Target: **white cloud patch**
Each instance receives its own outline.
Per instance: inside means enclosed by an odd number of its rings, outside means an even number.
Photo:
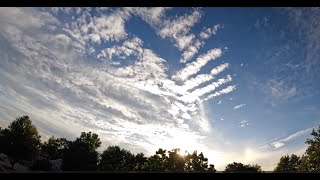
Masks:
[[[243,119],[240,123],[240,127],[245,127],[249,125],[248,121],[244,120]]]
[[[199,56],[195,61],[190,63],[186,65],[186,67],[179,71],[177,73],[174,77],[173,75],[173,79],[181,80],[185,80],[190,76],[195,74],[200,71],[200,68],[206,65],[209,61],[214,60],[222,55],[222,53],[221,49],[216,48],[211,50],[210,50],[206,53]]]
[[[156,32],[160,37],[164,39],[168,38],[170,40],[174,42],[174,44],[180,51],[188,47],[193,41],[196,35],[190,33],[190,29],[199,21],[201,17],[201,13],[198,9],[194,9],[193,14],[187,14],[171,19],[164,16],[164,12],[170,8],[163,8],[157,7],[159,8],[133,8],[128,11],[139,16],[154,28]]]
[[[127,57],[133,55],[137,56],[141,56],[143,52],[142,45],[143,41],[139,38],[135,37],[130,40],[126,40],[122,45],[123,46],[114,45],[114,46],[110,48],[106,48],[106,49],[101,51],[101,54],[98,54],[97,57],[99,58],[104,57],[102,58],[107,58],[108,60],[112,60],[113,56],[122,57]]]
[[[216,25],[211,28],[204,28],[203,31],[201,31],[200,35],[201,39],[207,39],[211,37],[211,35],[215,35],[217,32],[219,28],[220,28],[222,27],[218,24]]]
[[[212,36],[210,35],[216,34],[216,33],[221,26],[218,24],[211,28],[204,28],[204,29],[200,34],[199,36],[201,37],[202,41],[201,41],[198,39],[194,41],[193,45],[191,45],[184,51],[180,60],[181,63],[185,63],[191,59],[196,53],[198,53],[199,48],[204,44],[204,42],[203,40],[207,39]]]
[[[236,110],[245,106],[247,105],[245,104],[241,104],[239,105],[235,106],[234,105],[233,110]]]
[[[205,98],[203,99],[206,101],[218,96],[225,94],[227,94],[235,90],[236,88],[236,86],[232,85],[234,86],[228,86],[228,87],[223,89],[219,91],[209,95]]]
[[[192,89],[204,83],[213,79],[214,79],[214,77],[225,70],[229,65],[227,62],[216,67],[211,70],[210,74],[202,74],[198,75],[194,78],[191,78],[184,83],[183,87],[188,90]]]
[[[192,14],[188,15],[181,16],[175,19],[171,20],[165,20],[163,23],[162,27],[159,29],[158,34],[163,38],[170,38],[174,40],[175,42],[175,46],[177,46],[179,50],[183,50],[184,49],[191,44],[192,41],[195,36],[193,34],[189,34],[190,28],[192,27],[200,20],[201,14],[198,10],[195,10]]]
[[[221,104],[222,103],[221,99],[217,104]]]

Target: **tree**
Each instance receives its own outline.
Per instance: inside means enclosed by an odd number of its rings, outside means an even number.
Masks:
[[[275,167],[274,172],[297,172],[300,164],[300,157],[294,154],[290,155],[292,156],[287,155],[280,158],[280,162],[278,163],[276,169]]]
[[[173,149],[172,151],[168,151],[169,156],[168,159],[168,169],[169,171],[182,172],[184,171],[185,161],[184,157],[179,154],[180,153],[180,149]]]
[[[309,172],[320,172],[320,125],[317,131],[313,129],[313,130],[311,134],[313,137],[313,139],[307,139],[306,144],[308,144],[309,145],[304,155],[302,156],[301,161],[299,168],[300,171]]]
[[[22,160],[29,161],[33,160],[39,149],[41,143],[40,139],[40,135],[39,135],[36,127],[32,123],[32,122],[28,116],[19,117],[9,125],[9,127],[3,131],[2,145],[2,149],[3,153],[7,155],[11,164],[11,167],[13,170],[14,164]]]
[[[98,169],[98,155],[97,148],[100,147],[101,143],[100,139],[99,139],[97,134],[89,132],[89,133],[82,132],[80,137],[75,140],[75,141],[68,143],[69,144],[63,154],[62,169],[68,171],[94,171]]]
[[[197,154],[197,151],[195,151],[191,154],[188,153],[185,157],[185,172],[216,172],[216,169],[215,169],[213,164],[210,164],[208,167],[208,158],[205,158],[202,152],[199,154]]]
[[[157,152],[156,150],[156,154],[152,156],[150,156],[144,164],[142,170],[145,171],[158,172],[162,172],[169,171],[168,166],[168,157],[166,153],[166,150],[163,150],[161,147]]]
[[[232,164],[228,164],[225,169],[225,172],[228,173],[232,173],[249,172],[261,172],[261,166],[257,165],[245,165],[241,163],[233,162]]]
[[[47,153],[50,157],[50,159],[62,159],[63,157],[64,150],[67,148],[70,142],[71,141],[66,140],[66,138],[56,138],[53,136],[49,138],[48,141],[42,144],[41,147],[42,152]]]
[[[144,164],[147,162],[147,158],[143,156],[145,155],[142,153],[138,153],[135,157],[135,162],[134,171],[143,171]]]
[[[101,158],[99,166],[101,171],[113,171],[124,172],[133,171],[135,167],[135,157],[131,152],[124,149],[120,149],[120,147],[118,146],[110,146],[101,154]]]

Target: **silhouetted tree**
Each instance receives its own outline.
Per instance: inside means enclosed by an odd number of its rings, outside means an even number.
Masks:
[[[292,156],[287,155],[280,158],[280,162],[278,163],[276,169],[275,167],[274,172],[297,172],[300,164],[300,157],[299,157],[294,154],[290,155]]]
[[[180,149],[173,149],[172,151],[168,151],[169,156],[168,159],[168,170],[171,171],[176,172],[174,171],[178,172],[182,172],[184,171],[185,161],[184,157],[180,155]]]
[[[64,151],[68,146],[70,142],[71,141],[66,140],[66,138],[56,138],[53,136],[49,138],[47,142],[45,142],[41,145],[41,149],[42,151],[50,156],[50,159],[62,159]]]
[[[135,162],[134,171],[143,171],[144,164],[147,162],[147,158],[145,157],[143,153],[138,153],[135,157]]]
[[[40,137],[36,128],[32,123],[32,122],[28,116],[23,116],[18,118],[10,124],[8,128],[4,129],[2,133],[3,135],[1,144],[2,148],[2,152],[7,155],[11,164],[11,167],[13,170],[14,164],[22,160],[29,161],[33,160],[38,152],[39,147],[41,142]]]
[[[304,155],[302,156],[301,161],[299,168],[299,171],[308,172],[320,172],[320,125],[317,131],[313,129],[313,130],[311,134],[313,137],[313,139],[307,139],[306,144],[308,144],[309,145]]]
[[[210,164],[208,167],[208,159],[204,157],[203,153],[201,152],[198,156],[197,151],[195,151],[191,154],[188,153],[185,157],[185,163],[186,161],[185,167],[185,171],[188,172],[214,172],[216,171],[213,164]]]
[[[166,150],[163,150],[161,147],[157,152],[156,150],[156,154],[152,156],[150,156],[144,164],[143,168],[141,169],[144,171],[158,172],[162,172],[169,171],[168,166],[168,157],[166,153]]]
[[[89,132],[89,133],[82,132],[80,138],[78,138],[73,142],[69,143],[69,144],[68,148],[64,151],[62,165],[62,169],[68,171],[96,171],[98,168],[98,152],[96,151],[98,147],[100,147],[101,143],[100,139],[99,139],[97,134]]]
[[[228,173],[232,173],[249,172],[261,172],[261,166],[257,165],[245,165],[241,163],[233,162],[232,164],[228,164],[225,169],[225,172]]]
[[[110,146],[101,154],[101,158],[99,166],[101,171],[116,171],[120,172],[133,171],[135,167],[135,157],[131,152],[124,149],[120,149],[120,147],[116,146]]]

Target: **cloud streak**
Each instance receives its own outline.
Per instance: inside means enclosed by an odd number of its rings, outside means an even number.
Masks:
[[[206,65],[209,61],[214,60],[222,55],[222,53],[221,49],[216,48],[211,50],[210,50],[206,53],[199,56],[195,61],[190,63],[186,65],[186,67],[179,71],[177,73],[174,77],[173,75],[173,79],[182,80],[182,81],[186,80],[189,76],[193,75],[200,71],[200,68]]]
[[[239,105],[235,106],[234,105],[233,110],[236,110],[245,106],[247,105],[245,104],[241,104]]]

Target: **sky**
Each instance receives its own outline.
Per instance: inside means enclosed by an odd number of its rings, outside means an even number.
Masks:
[[[202,152],[221,172],[228,163],[237,162],[261,165],[263,170],[273,170],[282,155],[293,154],[301,155],[307,147],[305,143],[313,128],[317,128],[320,124],[319,72],[320,68],[320,8],[314,8],[183,8],[144,7],[118,8],[2,8],[0,10],[0,127],[7,127],[15,118],[28,114],[45,141],[52,135],[73,140],[83,132],[91,131],[98,134],[103,144],[99,151],[110,145],[117,145],[134,153],[143,152],[148,156],[154,154],[158,148],[173,149]]]

